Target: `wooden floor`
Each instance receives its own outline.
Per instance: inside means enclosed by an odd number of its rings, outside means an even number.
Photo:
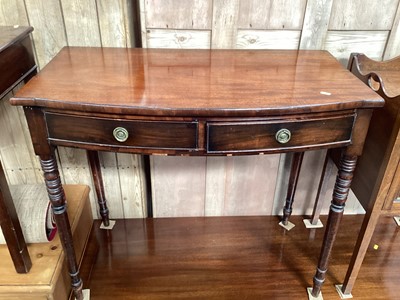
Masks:
[[[89,285],[92,299],[286,299],[307,299],[306,287],[311,286],[323,234],[321,229],[308,230],[303,227],[302,218],[296,216],[291,219],[297,226],[289,232],[278,226],[278,217],[242,217],[118,220],[115,228],[111,231],[95,229],[95,237],[101,245]],[[380,222],[372,241],[353,293],[354,299],[400,299],[400,235],[397,234],[399,229],[391,217],[381,217]],[[345,216],[337,239],[323,291],[324,299],[340,299],[333,285],[342,282],[363,216]],[[373,250],[375,244],[380,248]]]

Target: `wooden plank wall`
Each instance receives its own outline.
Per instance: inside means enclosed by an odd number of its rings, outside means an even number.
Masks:
[[[400,54],[400,17],[399,0],[376,1],[372,0],[229,0],[180,1],[176,0],[141,0],[140,5],[143,46],[151,48],[183,48],[274,49],[326,49],[346,66],[350,52],[363,52],[374,59],[390,58]],[[286,192],[291,155],[272,155],[268,156],[222,157],[212,158],[162,157],[156,156],[151,158],[154,216],[248,215],[257,214],[280,214]],[[307,214],[311,212],[325,151],[314,151],[306,154],[303,165],[294,207],[294,214]],[[349,199],[346,209],[346,213],[359,213],[364,211],[353,195]],[[327,200],[323,212],[328,210],[329,202]],[[333,187],[334,175],[331,179]]]
[[[344,64],[351,51],[361,51],[376,59],[387,59],[400,54],[400,17],[399,0],[295,0],[140,0],[141,36],[144,47],[192,48],[315,49],[327,49]],[[291,155],[273,156],[222,157],[216,158],[152,157],[151,162],[153,197],[156,216],[276,214],[280,212],[287,182],[287,171]],[[34,27],[33,40],[38,63],[41,69],[66,45],[77,46],[134,47],[133,25],[135,0],[0,0],[0,25],[30,25]],[[146,217],[144,172],[142,157],[124,154],[101,153],[101,160],[105,184],[112,218]],[[33,153],[25,120],[21,110],[10,106],[8,101],[2,101],[0,109],[0,158],[4,164],[9,182],[13,184],[33,183],[42,181],[39,165]],[[316,184],[324,153],[317,150],[306,155],[294,213],[308,213],[312,204]],[[58,152],[60,167],[64,182],[92,184],[84,151],[64,148],[60,148]],[[346,211],[355,213],[361,210],[354,198],[347,206]],[[98,217],[93,191],[90,196],[94,215]]]

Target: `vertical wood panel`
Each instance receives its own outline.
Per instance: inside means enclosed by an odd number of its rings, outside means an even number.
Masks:
[[[25,6],[24,0],[2,0],[0,3],[0,26],[6,26],[21,25],[25,26],[29,25],[27,16]]]
[[[1,130],[0,147],[0,156],[9,184],[19,184],[21,183],[30,184],[38,182],[37,171],[31,160],[30,149],[27,144],[25,138],[22,125],[20,122],[19,113],[17,108],[10,105],[8,100],[12,95],[11,91],[5,98],[0,101],[0,126]]]
[[[307,0],[299,0],[295,1],[289,0],[249,0],[243,1],[240,1],[240,10],[238,22],[238,28],[243,29],[287,29],[292,30],[301,29],[303,21],[304,11]]]
[[[132,1],[126,0],[118,0],[114,1],[104,0],[97,0],[98,16],[102,47],[130,47],[134,46],[132,34],[131,21],[128,17],[132,18],[132,14],[131,10],[134,9],[128,4]]]
[[[378,1],[374,0],[335,0],[333,4],[331,17],[329,25],[329,30],[390,30],[393,22],[396,11],[398,0],[382,0]]]
[[[120,182],[123,212],[124,218],[142,218],[147,216],[146,201],[146,187],[144,171],[143,157],[141,155],[121,154],[123,153],[117,155],[119,179]]]
[[[101,42],[97,14],[97,9],[95,0],[61,0],[66,33],[69,46],[101,46]]]
[[[35,0],[25,0],[30,25],[34,27],[33,38],[37,56],[39,68],[42,68],[60,51],[62,47],[66,46],[67,42],[65,34],[63,19],[60,3],[57,1]]]
[[[240,215],[270,215],[272,212],[274,193],[273,193],[276,183],[279,155],[259,155],[257,156],[217,157],[211,157],[207,158],[206,178],[206,192],[205,215],[210,216],[227,215],[225,216]]]
[[[125,218],[124,211],[122,192],[120,181],[120,176],[119,171],[117,165],[116,154],[112,152],[100,152],[99,155],[100,162],[102,174],[105,189],[105,195],[109,209],[110,218]],[[132,205],[133,205],[133,199],[129,199]]]
[[[147,41],[147,28],[146,13],[148,9],[146,6],[146,0],[137,0],[139,1],[139,5],[140,25],[140,30],[142,45],[143,48],[148,48]]]
[[[159,29],[163,28],[168,29],[211,29],[212,5],[212,0],[187,0],[183,1],[177,0],[145,0],[146,14],[146,28],[154,28]]]
[[[333,0],[308,0],[307,3],[303,26],[299,48],[301,49],[318,50],[322,49],[324,44],[327,32],[329,21],[331,14]]]
[[[237,21],[239,13],[239,4],[240,0],[214,0],[213,3],[212,31],[211,48],[220,49],[224,49],[235,48],[236,44],[235,40],[237,29]]]
[[[384,60],[390,59],[400,55],[400,2],[399,0],[396,13],[394,21],[389,36],[384,55]]]
[[[154,217],[170,217],[193,216],[204,216],[205,202],[205,171],[206,157],[175,157],[151,156],[152,191],[153,205],[153,213]]]

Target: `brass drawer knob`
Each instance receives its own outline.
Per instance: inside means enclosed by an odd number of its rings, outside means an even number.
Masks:
[[[116,127],[113,131],[113,135],[115,139],[119,142],[124,142],[128,139],[129,135],[128,131],[125,128],[121,127]]]
[[[284,144],[290,141],[291,137],[291,133],[290,130],[286,129],[279,129],[281,130],[277,131],[276,136],[275,134],[276,141],[282,144]]]

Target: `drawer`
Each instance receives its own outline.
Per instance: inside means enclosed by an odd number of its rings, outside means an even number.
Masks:
[[[354,115],[348,115],[344,116],[334,117],[320,119],[286,120],[281,120],[249,122],[213,122],[207,123],[207,153],[213,153],[255,152],[271,152],[297,150],[316,149],[321,147],[346,145],[350,143],[352,130],[355,117]]]
[[[31,41],[28,35],[20,41],[12,44],[4,49],[0,50],[0,99],[8,92],[21,80],[32,73],[32,71],[36,69],[36,66],[32,49]]]
[[[46,119],[48,130],[49,139],[53,142],[61,141],[70,143],[91,144],[109,146],[139,148],[162,149],[184,150],[197,148],[197,136],[198,126],[197,122],[180,122],[158,121],[127,120],[102,118],[73,116],[54,113],[46,113]],[[121,140],[119,142],[115,136]]]

